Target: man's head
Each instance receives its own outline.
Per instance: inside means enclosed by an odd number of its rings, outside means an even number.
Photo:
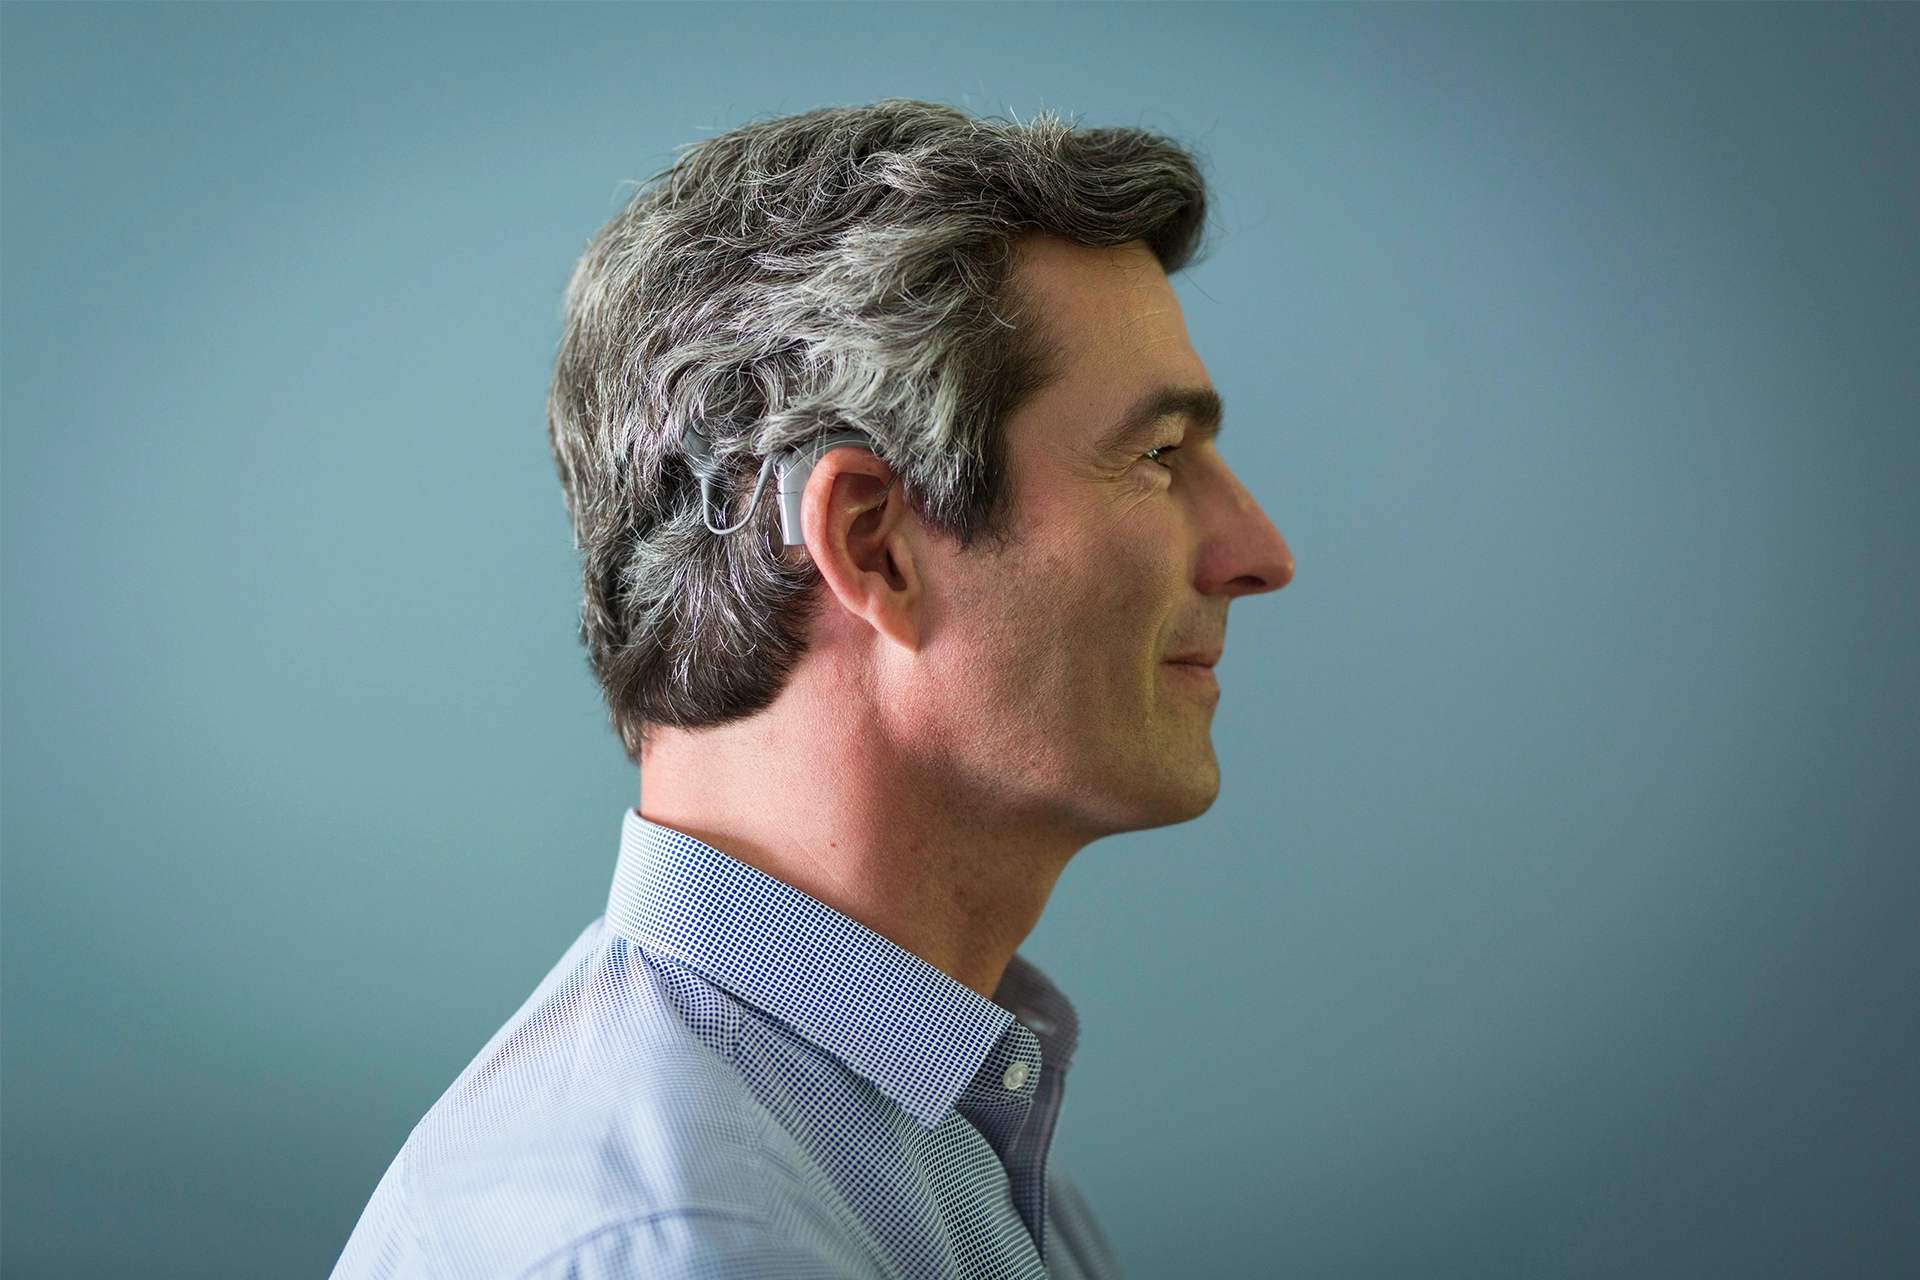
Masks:
[[[1218,771],[1208,734],[1220,691],[1212,669],[1222,653],[1231,599],[1284,586],[1294,573],[1289,548],[1214,448],[1222,405],[1192,344],[1166,273],[1146,245],[1090,247],[1043,235],[1023,242],[1013,277],[1048,342],[1050,379],[1005,419],[1004,445],[1011,490],[1005,537],[970,550],[935,538],[895,553],[924,577],[933,622],[920,648],[918,679],[933,688],[930,719],[952,727],[952,766],[990,772],[980,789],[1016,805],[1020,796],[1059,812],[1088,837],[1184,820],[1202,813],[1218,791]],[[822,564],[836,593],[847,595],[835,579],[837,538]],[[834,465],[858,466],[851,454]]]
[[[947,108],[896,102],[764,122],[704,142],[648,187],[597,236],[574,275],[549,415],[553,441],[585,563],[584,635],[627,749],[637,760],[648,726],[700,729],[750,717],[774,703],[821,628],[823,607],[863,619],[906,656],[907,707],[931,745],[949,738],[956,764],[1083,800],[1089,824],[1117,828],[1193,816],[1211,799],[1216,777],[1206,731],[1218,690],[1211,677],[1231,596],[1282,586],[1292,567],[1278,536],[1211,449],[1218,408],[1165,277],[1191,257],[1204,217],[1204,190],[1191,158],[1167,141],[1133,130],[1075,130],[1045,116],[1026,125],[973,119]],[[738,518],[762,458],[833,431],[861,430],[875,451],[830,454],[808,488],[808,554],[784,553],[770,500],[734,535],[709,532],[686,439],[691,428],[710,442],[729,523]],[[868,512],[835,523],[834,505]]]

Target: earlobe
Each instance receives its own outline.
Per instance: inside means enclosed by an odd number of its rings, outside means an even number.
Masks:
[[[815,465],[801,500],[801,520],[807,549],[822,577],[825,589],[844,616],[859,619],[876,633],[905,648],[917,649],[921,642],[921,587],[913,543],[918,518],[903,499],[890,466],[865,449],[842,447],[826,455]]]

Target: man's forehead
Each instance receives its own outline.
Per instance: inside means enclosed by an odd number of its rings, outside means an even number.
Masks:
[[[1150,249],[1139,241],[1112,247],[1084,246],[1047,235],[1024,241],[1017,270],[1030,322],[1040,326],[1053,356],[1051,386],[1042,394],[1057,431],[1061,410],[1082,422],[1084,441],[1099,448],[1125,450],[1170,418],[1184,419],[1190,429],[1211,434],[1221,421],[1220,401],[1188,339],[1183,316],[1167,276]]]
[[[1015,272],[1015,287],[1025,313],[1023,322],[1036,328],[1043,345],[1070,364],[1110,368],[1099,375],[1106,379],[1121,371],[1163,382],[1205,383],[1206,379],[1189,342],[1183,313],[1165,272],[1149,247],[1138,241],[1107,247],[1078,245],[1049,235],[1023,241]],[[1128,398],[1146,388],[1135,385]]]
[[[1112,246],[1085,245],[1047,234],[1034,234],[1023,239],[1018,246],[1014,269],[1024,292],[1047,309],[1089,310],[1108,309],[1120,314],[1141,309],[1160,310],[1169,302],[1177,310],[1165,272],[1154,253],[1140,240]]]

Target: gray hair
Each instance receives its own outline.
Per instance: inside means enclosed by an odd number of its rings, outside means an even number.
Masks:
[[[583,639],[628,753],[637,762],[648,724],[703,728],[751,715],[774,701],[801,653],[819,576],[809,560],[784,556],[770,499],[732,536],[710,533],[685,435],[692,428],[709,440],[731,523],[765,457],[833,430],[865,432],[922,519],[966,545],[1003,530],[1008,493],[1001,425],[1049,376],[1049,350],[1009,285],[1018,238],[1040,232],[1099,247],[1143,240],[1170,273],[1193,257],[1205,219],[1205,187],[1193,157],[1170,141],[1135,129],[1077,129],[1048,114],[1021,124],[905,100],[752,123],[696,145],[649,183],[594,237],[571,278],[548,413],[551,443],[584,564]]]

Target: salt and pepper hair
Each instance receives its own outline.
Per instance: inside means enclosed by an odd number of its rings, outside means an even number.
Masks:
[[[571,279],[549,408],[550,438],[584,565],[582,636],[628,754],[637,761],[648,725],[707,727],[749,716],[773,702],[801,653],[820,577],[807,557],[783,554],[772,494],[738,534],[709,533],[683,436],[692,427],[706,437],[721,471],[719,523],[738,521],[764,457],[835,429],[866,432],[920,518],[967,546],[1003,531],[1009,492],[1001,431],[1006,416],[1047,381],[1048,349],[1009,284],[1017,241],[1035,232],[1101,247],[1143,240],[1171,273],[1193,256],[1205,217],[1205,187],[1193,157],[1167,140],[1135,129],[1077,129],[1050,115],[1009,122],[909,100],[755,122],[696,145],[649,183],[594,237]]]

